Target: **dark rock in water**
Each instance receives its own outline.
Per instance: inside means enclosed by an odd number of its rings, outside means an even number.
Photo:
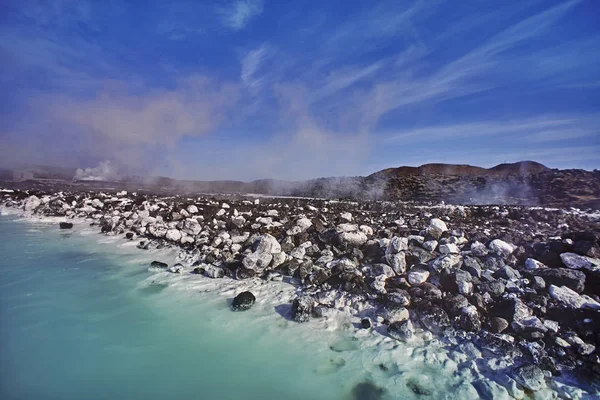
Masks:
[[[293,301],[292,306],[292,311],[293,319],[298,322],[307,322],[310,318],[315,303],[313,298],[309,296],[305,295],[298,298]]]
[[[61,230],[62,229],[69,229],[73,228],[73,223],[65,222],[60,222],[59,226]]]
[[[200,267],[195,267],[193,271],[193,273],[198,274],[204,274],[205,270],[204,268]]]
[[[434,333],[440,333],[444,330],[450,326],[450,321],[447,313],[441,307],[437,306],[432,306],[425,309],[420,312],[420,320],[424,327],[428,330]]]
[[[361,324],[362,328],[367,329],[371,328],[372,324],[371,320],[368,318],[364,318],[361,320]]]
[[[490,319],[490,327],[492,332],[495,333],[500,333],[504,331],[509,325],[508,321],[506,319],[499,317],[494,317]]]
[[[414,393],[419,396],[430,396],[433,394],[433,390],[424,386],[424,385],[413,378],[412,378],[407,381],[407,387]]]
[[[368,381],[357,384],[352,390],[351,395],[351,400],[381,400],[384,398],[385,390],[375,385],[371,382]]]
[[[312,313],[312,317],[317,318],[322,318],[324,314],[325,307],[321,306],[317,306],[313,308]]]
[[[159,268],[164,269],[168,268],[168,264],[161,262],[157,261],[153,261],[150,263],[150,267],[155,268]]]
[[[233,300],[231,307],[234,311],[244,311],[250,309],[255,302],[255,297],[250,291],[246,291],[237,295]]]
[[[126,238],[131,240],[132,238],[133,240],[134,234],[133,232],[132,232],[127,232],[126,234]]]
[[[413,336],[413,329],[412,324],[410,320],[405,320],[407,321],[395,322],[392,323],[388,326],[387,331],[390,337],[401,341],[405,341],[409,339]]]
[[[235,278],[238,280],[242,280],[251,278],[255,276],[256,275],[256,271],[247,268],[241,267],[240,267],[235,270]]]
[[[516,368],[513,372],[513,376],[516,381],[524,387],[532,391],[536,391],[541,390],[545,383],[544,378],[544,372],[537,366],[532,364],[530,365],[526,365]]]
[[[584,272],[566,268],[545,268],[543,269],[536,270],[532,273],[543,278],[547,285],[565,286],[579,293],[584,292],[586,276]]]

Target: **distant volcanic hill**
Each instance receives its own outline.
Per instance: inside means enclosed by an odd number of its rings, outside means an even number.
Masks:
[[[552,169],[533,161],[523,161],[484,168],[470,165],[433,163],[415,167],[406,166],[385,169],[364,177],[333,177],[313,179],[304,181],[289,181],[266,179],[247,182],[229,180],[211,181],[186,181],[163,177],[146,177],[124,176],[117,182],[86,181],[64,182],[67,186],[75,185],[85,188],[137,190],[166,193],[260,194],[264,195],[354,199],[363,200],[395,200],[425,202],[445,202],[463,204],[513,204],[587,208],[600,209],[600,172],[577,169],[564,170]],[[18,183],[20,187],[52,184],[39,181],[48,175],[38,173],[47,169],[38,167],[33,173],[33,179]],[[0,179],[10,180],[11,173],[7,170]]]
[[[523,161],[509,164],[500,164],[494,167],[488,169],[469,165],[459,164],[447,164],[435,163],[427,164],[417,167],[412,167],[404,166],[396,168],[389,168],[371,174],[366,178],[386,178],[406,176],[440,175],[447,176],[492,177],[515,175],[530,175],[551,170],[542,164],[531,161]]]

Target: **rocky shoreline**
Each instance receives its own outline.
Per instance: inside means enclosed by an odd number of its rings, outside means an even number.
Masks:
[[[171,265],[155,262],[149,268],[179,274],[193,273],[212,278],[283,280],[296,286],[298,295],[291,305],[290,319],[300,322],[322,317],[332,308],[344,310],[360,318],[362,329],[370,329],[404,343],[416,335],[430,335],[474,357],[469,368],[501,374],[506,392],[517,399],[525,392],[537,392],[568,375],[574,376],[591,395],[600,393],[600,215],[578,211],[515,206],[477,206],[423,205],[394,202],[345,202],[303,199],[219,199],[207,197],[163,197],[123,192],[54,192],[5,190],[0,193],[0,205],[25,213],[65,218],[59,228],[70,229],[79,218],[87,220],[105,234],[140,240],[140,249],[180,246],[189,256],[184,262]],[[241,312],[252,307],[256,297],[245,291],[234,300],[233,309]],[[483,381],[474,386],[481,398],[491,398],[492,388]],[[566,390],[558,393],[563,398],[579,397]]]

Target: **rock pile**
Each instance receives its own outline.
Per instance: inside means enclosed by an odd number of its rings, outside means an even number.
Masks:
[[[195,257],[194,264],[171,266],[156,261],[150,266],[153,270],[202,274],[210,278],[281,280],[285,277],[298,287],[299,295],[292,305],[292,318],[300,323],[322,315],[327,308],[343,308],[363,317],[362,326],[367,329],[385,324],[388,336],[399,341],[409,341],[417,332],[428,331],[457,346],[475,341],[481,351],[485,367],[509,373],[518,384],[529,390],[539,390],[550,376],[573,370],[587,376],[600,378],[600,244],[600,224],[598,217],[577,211],[506,206],[424,206],[387,202],[344,202],[301,199],[280,199],[262,202],[245,199],[229,199],[226,204],[214,198],[164,197],[137,194],[87,193],[48,193],[17,191],[3,194],[0,204],[30,213],[65,217],[64,229],[76,218],[85,218],[105,234],[137,238],[141,249],[170,245],[180,246]],[[247,310],[255,302],[254,294],[245,291],[235,298],[232,305],[233,310]]]

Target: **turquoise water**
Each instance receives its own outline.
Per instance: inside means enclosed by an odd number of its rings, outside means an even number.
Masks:
[[[147,261],[135,254],[138,250],[108,252],[114,245],[100,244],[74,233],[63,233],[54,226],[11,221],[9,217],[0,217],[0,252],[2,259],[0,270],[0,399],[154,399],[177,398],[206,399],[353,399],[352,388],[366,376],[358,353],[345,359],[331,349],[326,339],[309,341],[305,328],[293,329],[298,325],[286,321],[267,305],[242,313],[230,312],[226,298],[205,293],[179,292],[164,286],[142,287],[138,284],[149,276]]]

